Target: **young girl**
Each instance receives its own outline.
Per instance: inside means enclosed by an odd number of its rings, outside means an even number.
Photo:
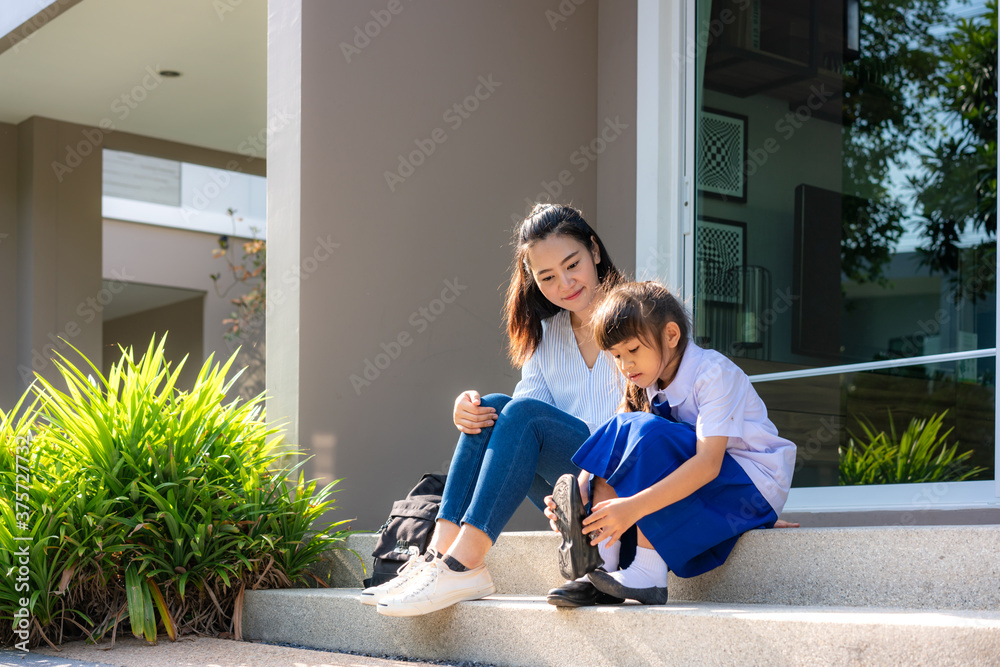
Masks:
[[[744,373],[723,354],[696,346],[689,338],[690,327],[683,306],[664,287],[653,282],[620,284],[597,308],[591,320],[598,346],[610,354],[628,383],[622,412],[595,431],[571,459],[583,469],[579,485],[583,494],[586,479],[593,473],[593,509],[583,521],[583,531],[593,537],[592,544],[602,543],[605,568],[588,574],[590,580],[602,593],[654,605],[666,602],[667,569],[682,577],[694,577],[723,564],[742,532],[774,525],[787,497],[795,461],[796,445],[778,435],[764,405]],[[624,570],[616,570],[621,534],[634,524],[638,527],[638,549],[632,564]]]

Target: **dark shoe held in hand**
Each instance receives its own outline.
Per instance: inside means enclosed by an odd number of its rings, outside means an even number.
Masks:
[[[584,532],[582,521],[586,514],[575,475],[567,474],[559,478],[553,489],[553,500],[556,506],[557,525],[563,540],[558,553],[560,572],[566,580],[575,580],[593,571],[604,564],[597,547],[592,545]]]

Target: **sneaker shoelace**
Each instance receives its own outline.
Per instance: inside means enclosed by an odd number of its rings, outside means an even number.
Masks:
[[[397,569],[397,575],[402,576],[406,572],[412,568],[420,559],[418,555],[410,555],[406,562]]]
[[[423,556],[412,552],[407,561],[397,569],[397,576],[390,580],[382,584],[377,588],[389,589],[394,588],[404,583],[418,570],[420,565],[424,562]]]
[[[435,560],[429,562],[427,568],[421,568],[415,576],[412,582],[408,582],[407,588],[404,595],[408,597],[419,593],[437,581],[440,571],[439,567],[448,567],[443,564]]]

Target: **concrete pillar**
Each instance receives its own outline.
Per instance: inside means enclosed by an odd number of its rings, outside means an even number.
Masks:
[[[0,408],[6,412],[12,408],[20,394],[18,390],[19,383],[16,372],[17,360],[17,198],[17,126],[0,122]]]
[[[458,434],[452,422],[453,398],[464,389],[510,393],[520,375],[506,360],[500,310],[511,257],[511,228],[531,201],[549,196],[579,206],[611,245],[629,251],[614,229],[597,220],[597,165],[580,149],[598,136],[598,4],[515,2],[332,2],[281,0],[269,4],[269,115],[268,176],[269,217],[268,418],[289,423],[289,439],[314,457],[307,468],[309,477],[342,478],[338,517],[357,517],[353,528],[374,529],[384,520],[392,500],[406,493],[423,472],[446,471]],[[615,222],[634,236],[633,220]],[[544,526],[536,512],[529,525]]]
[[[19,395],[32,380],[36,370],[51,381],[59,377],[51,361],[57,351],[76,363],[83,362],[61,337],[84,353],[97,367],[101,367],[102,306],[112,295],[102,293],[101,256],[101,224],[102,159],[100,146],[87,134],[95,129],[33,116],[18,126],[17,187],[17,359],[15,371],[16,390]]]
[[[604,150],[596,162],[597,174],[596,228],[619,268],[631,276],[636,268],[636,174],[637,6],[636,0],[599,0],[598,52],[598,94],[595,139],[605,141]]]

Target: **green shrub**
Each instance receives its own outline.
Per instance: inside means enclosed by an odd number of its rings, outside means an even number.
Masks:
[[[10,413],[0,412],[0,565],[5,575],[0,583],[0,640],[5,646],[24,640],[14,632],[21,599],[28,595],[31,615],[29,646],[84,636],[97,639],[128,619],[133,633],[155,642],[159,626],[171,637],[192,632],[211,634],[230,632],[239,639],[244,590],[294,586],[311,576],[324,586],[307,568],[328,548],[343,548],[343,520],[313,529],[312,523],[333,507],[334,482],[318,490],[316,481],[307,482],[298,464],[281,464],[300,454],[281,448],[280,429],[265,423],[262,394],[246,402],[222,402],[238,375],[225,382],[235,354],[222,366],[207,358],[190,392],[174,388],[184,360],[171,371],[163,355],[165,336],[157,344],[155,338],[138,362],[127,349],[105,379],[88,359],[86,372],[59,355],[56,367],[67,385],[64,393],[39,376]],[[26,581],[18,581],[22,558],[29,560]]]
[[[947,411],[933,415],[928,419],[913,418],[904,432],[898,436],[889,410],[890,433],[878,431],[868,418],[856,418],[864,434],[864,439],[859,438],[851,431],[848,446],[839,449],[839,485],[846,485],[965,481],[985,471],[985,468],[969,466],[966,462],[973,454],[971,450],[958,454],[959,442],[949,445],[947,439],[953,429],[941,432]]]

